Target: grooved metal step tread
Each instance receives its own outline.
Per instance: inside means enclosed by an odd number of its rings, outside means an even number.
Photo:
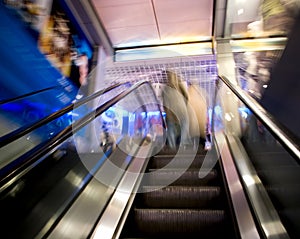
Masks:
[[[190,185],[194,186],[207,185],[213,185],[217,183],[218,175],[217,170],[213,169],[207,173],[207,174],[204,178],[200,178],[199,175],[199,170],[191,170],[178,169],[174,170],[157,170],[145,175],[143,185],[166,185],[164,186],[173,185],[186,185],[186,186]]]
[[[216,208],[221,205],[221,188],[217,186],[169,186],[159,189],[152,186],[143,186],[142,189],[145,193],[141,194],[140,198],[144,207],[155,208]]]
[[[199,236],[210,233],[214,233],[215,230],[221,231],[224,229],[226,217],[224,210],[208,210],[186,209],[147,209],[138,208],[134,209],[135,221],[136,229],[140,232],[147,234],[145,235],[165,234],[163,233],[170,235],[180,233],[188,234],[189,233],[200,233]]]
[[[202,165],[204,160],[211,160],[211,158],[204,158],[207,156],[203,155],[199,156],[200,155],[196,156],[175,156],[177,157],[171,156],[155,156],[150,160],[149,164],[149,168],[161,168],[165,167],[174,168],[200,168]]]
[[[188,146],[184,149],[180,148],[173,150],[175,149],[171,149],[168,147],[164,147],[159,153],[159,155],[168,155],[166,154],[174,155],[179,153],[182,154],[191,154],[191,153],[200,155],[200,154],[204,155],[208,152],[200,144],[196,151],[193,146]]]

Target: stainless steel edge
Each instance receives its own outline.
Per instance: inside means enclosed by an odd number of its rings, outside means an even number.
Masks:
[[[244,148],[238,137],[227,135],[227,137],[230,147],[232,150],[233,157],[241,177],[251,203],[260,225],[264,233],[266,238],[278,239],[289,238],[288,234],[285,228],[281,222],[280,218],[269,197],[264,186],[258,176]]]
[[[50,234],[45,238],[51,238],[55,239],[60,238],[88,238],[88,236],[99,216],[104,209],[107,202],[110,198],[114,191],[114,189],[105,185],[100,182],[95,178],[93,178],[69,209],[63,217],[58,223]],[[41,238],[39,234],[36,238]]]
[[[61,144],[57,146],[42,157],[39,160],[35,162],[25,169],[18,174],[3,185],[0,188],[0,193],[1,193],[14,183],[18,181],[20,179],[32,169],[36,166],[46,158],[50,155],[54,153],[63,143],[61,143]]]
[[[287,133],[278,127],[271,115],[261,106],[253,99],[244,92],[241,90],[233,83],[230,80],[223,76],[219,76],[222,81],[233,91],[240,100],[249,107],[258,118],[260,120],[266,124],[270,129],[285,146],[289,148],[292,153],[298,158],[298,163],[300,160],[300,154],[299,145],[291,139]]]
[[[136,182],[132,193],[129,199],[125,209],[119,222],[118,226],[115,231],[114,238],[118,239],[120,237],[121,233],[126,221],[132,206],[136,195],[136,193],[138,190],[141,182],[143,178],[143,174],[145,171],[150,158],[148,157],[144,160],[144,164],[141,170],[140,176],[138,177]]]
[[[237,224],[240,234],[241,239],[259,239],[260,236],[257,230],[253,216],[250,208],[242,185],[240,181],[239,176],[232,157],[223,132],[216,132],[215,135],[216,144],[221,157],[221,161],[228,186],[234,211]]]
[[[140,177],[141,172],[145,164],[145,159],[149,157],[149,152],[151,149],[151,144],[141,146],[136,156],[133,160],[126,171],[109,203],[96,226],[95,230],[92,234],[91,238],[96,239],[107,239],[116,238],[117,230],[119,224],[125,211],[133,192]]]

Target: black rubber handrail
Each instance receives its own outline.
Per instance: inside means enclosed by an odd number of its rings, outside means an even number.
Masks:
[[[219,79],[227,85],[233,92],[253,113],[270,131],[274,135],[278,141],[282,143],[285,148],[293,155],[300,165],[300,154],[298,140],[293,136],[292,132],[288,131],[283,125],[270,114],[259,104],[252,98],[243,92],[239,87],[235,85],[231,82],[227,78],[223,76],[219,76]]]
[[[94,99],[107,92],[119,87],[123,85],[127,85],[130,83],[119,83],[106,88],[95,93],[89,96],[83,98],[75,103],[73,103],[61,109],[60,110],[49,115],[32,124],[23,126],[1,137],[0,138],[0,147],[2,147],[20,138],[25,135],[42,126],[58,118],[76,108]]]
[[[23,99],[28,97],[31,96],[35,95],[48,91],[58,89],[63,87],[59,86],[53,86],[51,87],[45,88],[40,90],[28,93],[23,95],[8,99],[2,100],[0,100],[0,105],[13,102],[17,100]]]
[[[1,171],[0,178],[0,191],[7,186],[6,184],[12,179],[18,177],[24,170],[32,165],[45,155],[46,155],[61,144],[70,137],[76,132],[91,122],[98,116],[118,102],[141,86],[146,84],[150,85],[150,82],[146,81],[142,81],[133,85],[128,89],[123,91],[117,95],[109,101],[104,103],[75,122],[68,126],[59,133],[49,140],[42,144],[30,150],[26,153],[14,161],[15,162],[13,168],[9,165],[4,167]],[[154,89],[151,87],[152,91]],[[153,93],[155,95],[154,90]],[[9,167],[6,169],[4,168]]]

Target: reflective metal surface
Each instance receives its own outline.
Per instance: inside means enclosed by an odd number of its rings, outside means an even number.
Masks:
[[[239,95],[241,101],[250,107],[254,114],[256,115],[257,119],[261,120],[276,136],[278,140],[279,140],[289,148],[298,159],[300,159],[300,155],[299,144],[298,146],[296,142],[293,142],[293,140],[286,130],[284,128],[280,128],[278,121],[277,124],[275,120],[262,106],[261,106],[252,98],[243,91],[238,87],[229,81],[226,77],[222,77],[222,78],[227,85],[234,93]]]
[[[142,169],[145,169],[145,165],[148,161],[147,159],[151,153],[151,149],[152,145],[149,144],[145,147],[141,147],[137,154],[140,155],[132,160],[132,162],[125,173],[109,203],[102,215],[101,218],[97,224],[95,229],[91,237],[97,239],[106,239],[114,238],[114,236],[117,232],[116,229],[119,223],[130,198],[134,192],[134,188],[138,186],[136,184],[143,172]]]
[[[113,94],[98,100],[100,106],[97,106],[96,114],[93,110],[95,106],[87,104],[73,110],[72,115],[74,124],[72,130],[73,136],[68,132],[55,141],[57,145],[50,153],[39,158],[30,166],[16,175],[1,188],[1,223],[3,227],[2,236],[17,238],[40,238],[44,237],[57,238],[71,237],[76,238],[88,238],[102,213],[131,162],[132,158],[142,141],[146,137],[157,140],[162,145],[160,139],[163,139],[163,120],[151,85],[144,82],[136,85],[128,91],[117,91],[115,98]],[[137,126],[138,116],[142,117],[144,123],[141,128]],[[45,151],[40,151],[33,157],[37,157]],[[106,110],[102,112],[103,105]],[[134,165],[129,168],[135,169]],[[50,147],[54,147],[51,143]]]
[[[218,82],[231,94],[236,94],[239,96],[238,101],[238,118],[240,122],[241,132],[240,136],[230,133],[226,128],[226,121],[230,120],[226,115],[225,111],[222,104],[222,97],[218,98],[215,108],[214,126],[215,130],[226,132],[226,137],[232,157],[242,180],[242,184],[244,188],[257,221],[265,238],[296,238],[300,236],[299,225],[299,201],[300,197],[299,190],[299,151],[298,146],[293,140],[292,133],[279,124],[249,95],[237,85],[224,78],[228,87],[222,81]]]
[[[257,231],[254,219],[252,215],[251,210],[248,204],[246,195],[245,195],[243,187],[240,182],[239,175],[232,157],[231,156],[230,149],[227,144],[226,139],[222,132],[218,132],[215,134],[216,142],[220,155],[223,169],[224,169],[226,179],[230,193],[231,198],[233,207],[241,238],[260,238],[259,232]]]
[[[282,223],[280,218],[269,197],[262,183],[246,153],[243,149],[241,142],[239,142],[238,138],[228,135],[227,137],[232,150],[233,154],[237,167],[246,187],[251,202],[259,221],[264,233],[267,238],[290,238],[285,228]]]

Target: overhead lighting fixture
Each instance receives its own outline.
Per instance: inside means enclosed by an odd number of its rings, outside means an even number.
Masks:
[[[185,43],[179,44],[167,45],[163,45],[144,47],[128,49],[120,49],[116,50],[115,61],[143,60],[148,59],[158,59],[174,57],[190,56],[194,56],[212,54],[212,46],[210,41],[205,42]]]
[[[238,10],[238,15],[242,15],[244,13],[244,9],[242,8]]]

